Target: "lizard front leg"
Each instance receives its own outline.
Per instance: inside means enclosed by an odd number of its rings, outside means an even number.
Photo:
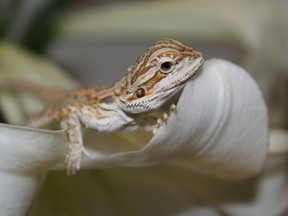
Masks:
[[[88,156],[88,152],[85,149],[83,145],[83,141],[81,128],[81,124],[76,114],[74,113],[70,113],[62,120],[61,124],[62,128],[67,128],[68,147],[65,161],[67,165],[67,173],[68,175],[72,175],[76,174],[76,171],[80,170],[81,161],[82,157],[83,154],[87,156]]]
[[[97,106],[97,107],[84,105],[77,107],[71,106],[67,108],[60,110],[59,115],[65,115],[61,122],[61,128],[67,128],[68,148],[66,157],[67,169],[67,175],[74,175],[80,168],[82,156],[83,154],[88,156],[88,152],[84,148],[82,136],[82,124],[87,128],[92,128],[100,132],[110,132],[126,128],[135,127],[134,123],[134,119],[127,116],[120,110],[116,108],[109,110],[104,110]]]

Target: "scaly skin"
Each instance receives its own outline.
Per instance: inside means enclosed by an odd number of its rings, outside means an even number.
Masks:
[[[94,129],[100,132],[110,132],[118,130],[133,130],[139,127],[146,126],[151,118],[156,118],[152,114],[152,112],[159,109],[163,105],[176,93],[181,89],[184,85],[197,71],[204,61],[201,53],[173,39],[164,39],[157,42],[146,50],[138,59],[127,71],[126,75],[112,87],[99,89],[95,88],[77,90],[69,93],[64,94],[66,99],[56,106],[50,107],[29,122],[29,125],[36,127],[46,124],[52,121],[56,121],[60,122],[62,128],[67,128],[67,135],[69,144],[66,159],[68,175],[75,174],[80,167],[82,155],[88,155],[83,145],[81,130],[82,125],[88,128]],[[169,111],[173,111],[177,108],[173,104]],[[169,117],[165,112],[163,116],[164,121]],[[161,124],[163,120],[159,119],[156,123]]]

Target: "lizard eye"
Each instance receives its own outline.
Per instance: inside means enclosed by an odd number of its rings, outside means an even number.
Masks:
[[[139,98],[143,97],[144,95],[145,97],[145,90],[143,88],[139,88],[136,92],[136,96]]]
[[[174,61],[169,59],[170,60],[166,59],[160,64],[160,72],[164,74],[166,74],[170,73],[173,69],[175,64],[174,65]]]
[[[165,71],[169,70],[170,68],[171,70],[172,64],[172,63],[168,61],[167,62],[163,62],[161,65],[161,69]]]

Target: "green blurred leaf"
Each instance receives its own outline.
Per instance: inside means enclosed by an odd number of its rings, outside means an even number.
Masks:
[[[22,80],[62,89],[71,89],[76,87],[77,83],[71,78],[64,74],[66,73],[56,65],[49,61],[25,51],[18,47],[9,43],[4,42],[0,42],[0,82],[3,82],[11,80]],[[41,103],[30,95],[27,95],[22,92],[20,92],[21,97],[16,97],[17,94],[5,91],[1,88],[0,93],[0,105],[7,121],[14,124],[21,122],[27,113],[35,113],[36,109],[38,112],[42,107]]]

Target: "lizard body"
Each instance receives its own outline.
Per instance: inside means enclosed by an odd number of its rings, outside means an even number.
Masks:
[[[60,122],[61,128],[67,128],[68,148],[66,157],[67,171],[69,175],[74,174],[80,169],[80,165],[83,154],[88,155],[84,148],[81,131],[82,126],[96,130],[100,132],[110,132],[118,130],[133,130],[146,125],[150,118],[155,118],[151,113],[165,104],[171,97],[177,93],[199,68],[204,61],[201,53],[173,39],[164,39],[157,42],[146,50],[128,70],[125,76],[113,86],[101,89],[97,88],[82,89],[69,92],[58,98],[56,105],[48,108],[42,113],[34,118],[29,123],[30,126],[38,127],[49,122],[54,121]],[[169,117],[165,112],[163,117],[165,121]],[[170,109],[172,111],[176,109],[173,104]],[[156,122],[160,124],[162,120]]]

